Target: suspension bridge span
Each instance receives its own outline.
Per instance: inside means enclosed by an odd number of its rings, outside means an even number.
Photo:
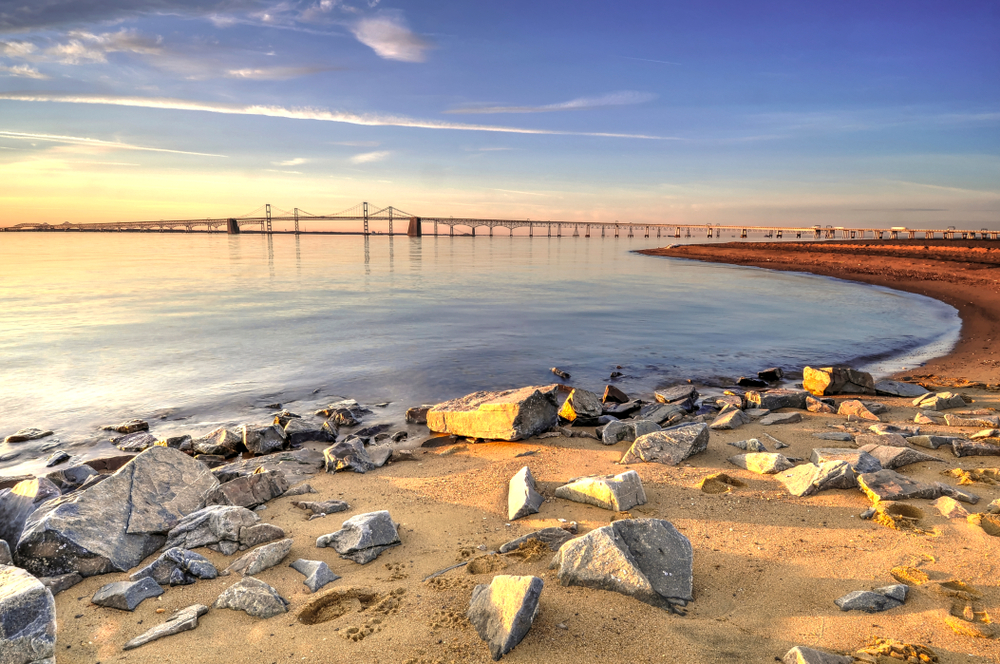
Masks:
[[[985,229],[958,229],[953,226],[941,229],[916,229],[900,226],[885,228],[874,227],[746,225],[719,225],[677,222],[663,223],[471,218],[414,215],[391,206],[381,207],[364,202],[339,212],[319,215],[296,208],[289,210],[272,209],[269,203],[239,217],[192,219],[156,220],[50,224],[42,222],[25,222],[0,228],[4,232],[123,232],[222,232],[237,234],[242,232],[307,234],[331,232],[316,229],[351,223],[365,235],[377,234],[422,236],[427,229],[437,236],[444,227],[447,235],[481,235],[484,227],[492,238],[497,228],[505,228],[511,236],[517,228],[528,228],[528,237],[605,237],[710,238],[762,236],[766,238],[825,239],[983,239],[1000,240],[1000,231]]]

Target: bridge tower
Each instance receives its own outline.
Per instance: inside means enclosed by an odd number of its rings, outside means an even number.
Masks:
[[[389,209],[388,230],[389,235],[392,236],[393,232],[393,209],[390,205]]]
[[[298,236],[300,232],[299,223],[299,210],[298,207],[294,208],[294,233]]]
[[[418,217],[411,217],[409,220],[409,224],[407,234],[410,237],[421,237],[422,235],[421,219]],[[435,229],[435,236],[436,234],[436,227]]]
[[[363,205],[363,209],[364,235],[367,236],[369,235],[369,226],[368,207],[368,203],[364,201]]]
[[[266,204],[266,233],[271,235],[272,231],[271,206],[270,204]]]
[[[227,221],[227,234],[239,234],[240,230],[237,219],[233,218],[229,218]],[[188,226],[188,229],[191,230],[191,226]]]

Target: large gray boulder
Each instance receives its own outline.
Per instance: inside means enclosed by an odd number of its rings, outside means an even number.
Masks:
[[[287,480],[282,472],[265,470],[231,480],[220,485],[208,493],[205,498],[205,505],[227,505],[244,507],[250,509],[282,495],[289,487]]]
[[[241,548],[240,536],[245,530],[258,524],[261,516],[244,507],[224,505],[215,505],[198,510],[183,518],[168,534],[165,546],[169,548],[177,547],[185,549],[191,549],[206,546],[210,549],[230,556]]]
[[[367,452],[361,439],[353,437],[324,449],[324,454],[327,472],[334,472],[342,470],[352,470],[358,473],[363,473],[375,469],[376,465]]]
[[[12,566],[0,566],[0,661],[4,664],[54,664],[57,629],[55,602],[52,595],[45,586],[25,570]]]
[[[332,547],[344,558],[360,564],[371,562],[387,549],[401,544],[396,525],[392,520],[388,511],[379,511],[355,516],[343,522],[341,530],[318,537],[316,547]]]
[[[22,481],[12,487],[0,490],[0,540],[4,540],[9,543],[11,547],[16,547],[27,519],[33,513],[44,503],[61,495],[60,489],[52,482],[45,478],[36,478]]]
[[[213,605],[216,608],[224,608],[243,611],[251,616],[265,619],[287,612],[289,603],[271,586],[249,575],[227,589],[218,598]]]
[[[213,579],[218,576],[218,572],[214,565],[206,558],[194,552],[178,547],[172,547],[164,552],[154,561],[130,575],[129,580],[134,582],[146,578],[152,578],[158,585],[188,585],[194,583],[199,579]]]
[[[544,584],[542,578],[531,576],[520,576],[498,575],[488,584],[479,584],[473,590],[467,616],[481,638],[487,642],[493,661],[498,660],[516,646],[528,632],[538,611],[539,598]]]
[[[427,413],[427,426],[431,431],[475,438],[515,441],[525,439],[548,430],[558,422],[555,386],[542,386],[534,386],[517,389],[491,392],[487,391],[476,392],[461,398],[435,405]]]
[[[552,568],[558,567],[558,578],[563,586],[576,585],[618,592],[655,606],[682,605],[693,599],[692,590],[693,550],[689,540],[665,520],[651,519],[628,519],[618,521],[563,544],[552,562]]]
[[[600,397],[596,393],[576,388],[571,391],[563,405],[558,412],[559,416],[567,421],[574,422],[578,420],[587,421],[593,420],[601,416],[603,412],[603,404]]]
[[[108,584],[100,588],[94,595],[91,600],[94,604],[126,611],[132,611],[142,602],[149,598],[161,595],[165,592],[157,582],[149,576],[136,581],[121,581]]]
[[[509,483],[508,496],[508,520],[512,521],[531,514],[537,513],[544,499],[536,490],[535,480],[528,466],[524,466],[512,478]]]
[[[709,427],[703,423],[682,425],[647,434],[636,439],[620,461],[621,465],[643,462],[654,462],[669,465],[677,465],[691,456],[707,449],[709,438]]]
[[[47,502],[27,519],[15,556],[24,568],[38,576],[50,576],[78,571],[84,577],[111,572],[124,572],[134,567],[164,544],[167,533],[179,523],[183,517],[203,507],[206,495],[219,484],[207,467],[175,449],[156,446],[139,454],[107,479],[89,488]]]
[[[646,496],[640,478],[633,469],[617,475],[575,478],[565,485],[558,487],[555,492],[556,497],[587,504],[615,511],[624,511],[647,502]]]
[[[245,576],[252,576],[278,564],[286,557],[292,547],[293,541],[290,537],[283,540],[263,545],[250,551],[236,560],[226,569],[226,574],[239,573]]]
[[[122,647],[126,651],[167,636],[195,629],[198,625],[198,618],[208,612],[209,608],[203,605],[197,604],[176,611],[166,622],[153,628],[129,641]]]

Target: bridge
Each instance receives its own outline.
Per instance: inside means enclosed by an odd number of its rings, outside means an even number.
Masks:
[[[916,239],[920,236],[925,239],[1000,239],[1000,231],[984,229],[957,229],[952,226],[942,229],[928,229],[825,226],[725,225],[679,223],[607,222],[438,217],[413,215],[391,206],[381,207],[364,202],[336,213],[316,215],[297,208],[290,210],[273,209],[269,203],[239,217],[82,223],[67,222],[55,225],[41,222],[27,222],[0,228],[4,232],[28,231],[81,232],[226,232],[234,235],[242,232],[275,233],[317,233],[316,224],[361,223],[364,235],[381,232],[373,230],[372,226],[387,227],[387,235],[397,235],[393,222],[406,223],[405,235],[420,237],[427,226],[431,226],[436,237],[441,227],[447,227],[449,236],[456,236],[456,228],[469,230],[458,234],[477,236],[477,229],[486,228],[491,238],[496,228],[506,228],[512,237],[515,228],[528,228],[528,237],[534,237],[536,229],[544,237],[574,237],[607,237],[706,238],[739,237],[746,240],[751,234],[765,238],[828,239]],[[276,224],[287,230],[275,230]]]

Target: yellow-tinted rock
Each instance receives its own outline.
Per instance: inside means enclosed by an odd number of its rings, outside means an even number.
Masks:
[[[431,431],[475,438],[515,441],[546,431],[557,423],[557,405],[554,393],[556,385],[524,387],[520,389],[488,392],[484,391],[473,393],[464,397],[436,405],[427,412],[427,426]]]

